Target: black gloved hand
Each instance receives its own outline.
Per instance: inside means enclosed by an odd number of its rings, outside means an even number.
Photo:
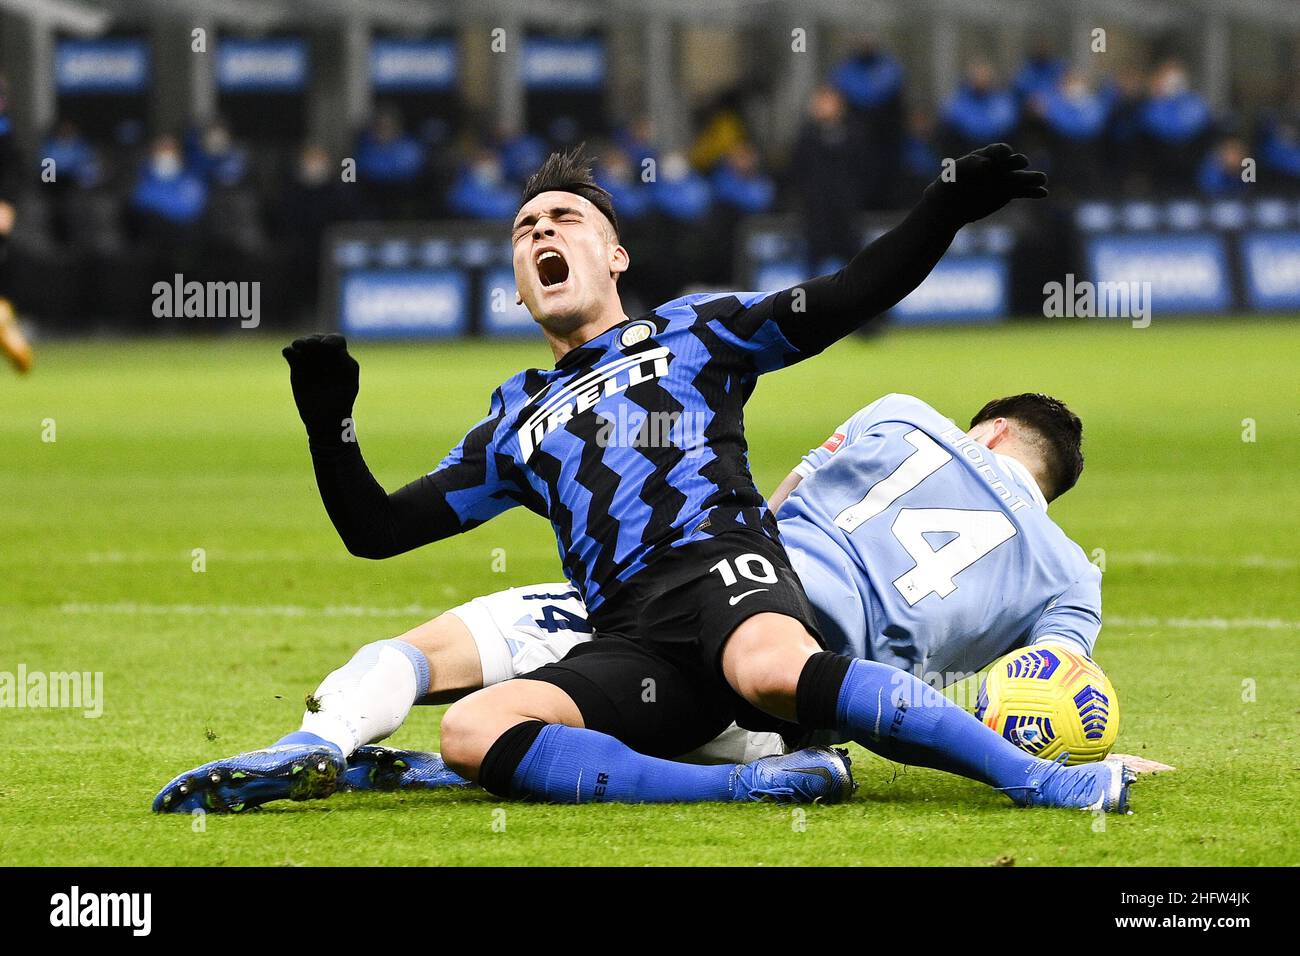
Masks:
[[[1044,198],[1048,195],[1046,173],[1028,170],[1029,159],[1023,154],[1017,153],[1007,143],[996,143],[981,148],[958,159],[952,170],[952,181],[945,181],[942,176],[926,187],[925,196],[950,223],[959,226],[984,218],[1017,198]]]
[[[345,338],[337,334],[317,334],[295,340],[281,351],[291,368],[290,380],[297,408],[311,440],[328,443],[341,443],[346,428],[343,420],[351,418],[353,405],[359,389],[359,364],[348,352]]]

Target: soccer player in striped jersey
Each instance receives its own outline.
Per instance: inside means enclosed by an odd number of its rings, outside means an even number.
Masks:
[[[375,559],[397,554],[472,528],[514,505],[524,505],[552,521],[565,574],[584,598],[595,639],[575,647],[564,659],[463,698],[444,716],[442,746],[449,766],[497,795],[567,802],[845,798],[851,780],[844,753],[826,749],[734,767],[700,767],[665,759],[703,745],[734,721],[751,730],[824,730],[888,750],[899,759],[963,774],[1004,790],[1021,804],[1120,809],[1127,799],[1124,775],[1105,775],[1095,767],[1066,768],[1027,756],[923,683],[891,667],[828,651],[766,506],[748,472],[741,412],[760,375],[815,355],[906,295],[927,275],[961,226],[993,212],[1015,198],[1046,196],[1044,175],[1025,170],[1029,160],[1000,143],[959,159],[954,176],[937,179],[905,220],[854,257],[841,271],[780,292],[686,296],[633,320],[623,314],[616,281],[629,264],[608,194],[593,185],[584,163],[556,154],[531,179],[511,232],[518,291],[556,355],[554,369],[521,371],[494,392],[488,415],[434,471],[389,496],[370,475],[351,430],[359,367],[338,335],[298,340],[285,352],[326,510],[351,552]],[[337,746],[300,731],[249,764],[263,776],[278,758],[294,764],[303,791],[317,774],[325,788],[345,765]],[[668,441],[609,441],[605,422],[627,420],[627,411],[680,414],[688,427]]]

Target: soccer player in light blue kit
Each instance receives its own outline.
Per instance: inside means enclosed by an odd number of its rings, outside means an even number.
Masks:
[[[1100,573],[1047,515],[1047,503],[1073,486],[1082,470],[1081,422],[1062,402],[1031,393],[991,401],[976,414],[967,433],[918,398],[895,394],[879,399],[852,416],[825,443],[808,454],[771,497],[786,548],[812,603],[828,649],[891,666],[943,686],[973,674],[1016,647],[1055,641],[1090,655],[1100,627]],[[322,706],[304,716],[302,731],[335,741],[349,761],[345,784],[354,789],[437,786],[465,782],[446,769],[437,755],[366,746],[396,731],[417,699],[429,695],[444,699],[525,673],[591,638],[581,602],[565,583],[511,589],[471,601],[392,641],[373,643],[328,677],[314,695]],[[743,762],[781,747],[775,734],[745,734],[734,727],[698,755],[699,760]],[[1113,770],[1118,797],[1132,773],[1117,765]],[[871,749],[893,757],[888,734]],[[287,796],[266,780],[266,798]],[[185,774],[159,795],[172,793]]]
[[[799,464],[774,498],[787,494],[777,512],[782,538],[816,611],[827,645],[844,654],[888,664],[943,685],[975,673],[1017,646],[1057,641],[1090,656],[1100,627],[1100,572],[1047,515],[1048,502],[1073,486],[1082,468],[1081,423],[1062,403],[1042,395],[1018,395],[990,402],[975,416],[968,433],[918,398],[892,393],[857,412]]]

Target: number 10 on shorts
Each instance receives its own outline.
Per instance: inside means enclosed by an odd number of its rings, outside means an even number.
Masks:
[[[737,584],[741,577],[753,582],[768,584],[776,583],[778,579],[773,565],[766,557],[753,553],[746,553],[732,560],[724,558],[708,570],[720,574],[725,586],[729,588]]]

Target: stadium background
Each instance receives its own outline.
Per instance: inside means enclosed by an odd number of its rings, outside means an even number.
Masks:
[[[1296,865],[1297,712],[1300,429],[1295,72],[1300,6],[1280,0],[967,0],[404,2],[400,0],[0,0],[3,186],[17,213],[0,284],[37,340],[33,374],[0,377],[0,690],[16,672],[102,674],[102,708],[0,705],[0,862],[24,865],[576,864],[685,865]],[[768,288],[804,277],[892,221],[943,157],[984,138],[1014,141],[1053,174],[1053,198],[970,227],[886,335],[851,340],[761,383],[746,411],[751,467],[765,492],[854,409],[890,390],[916,394],[959,421],[992,396],[1040,389],[1065,399],[1085,420],[1086,473],[1052,515],[1104,571],[1105,622],[1097,653],[1124,704],[1118,748],[1178,767],[1136,787],[1131,818],[1013,811],[1005,797],[964,779],[892,764],[853,747],[858,797],[796,818],[784,807],[500,806],[486,793],[353,794],[226,819],[155,818],[147,809],[158,788],[182,769],[273,741],[298,724],[306,694],[362,644],[394,635],[477,595],[557,576],[549,526],[518,508],[461,538],[380,563],[349,557],[322,510],[280,351],[293,330],[347,328],[363,370],[357,429],[376,477],[390,490],[430,468],[484,412],[491,389],[519,368],[550,364],[547,346],[512,309],[491,310],[504,228],[521,175],[547,146],[587,139],[617,195],[633,263],[624,291],[645,306],[701,284]],[[1042,284],[1080,278],[1150,281],[1156,300],[1148,329],[1121,319],[1045,319]],[[156,317],[153,287],[181,272],[187,281],[262,282],[258,328],[229,316]],[[391,743],[436,750],[440,708],[420,708]],[[1082,930],[1110,912],[1106,899],[1044,900]],[[990,92],[962,91],[968,66],[992,63]],[[1062,65],[1087,72],[1065,98],[1053,91]],[[873,37],[877,59],[856,57]]]
[[[966,230],[931,280],[895,311],[900,322],[979,321],[1043,313],[1042,283],[1070,274],[1095,281],[1150,281],[1157,314],[1280,311],[1300,307],[1300,84],[1295,73],[1300,7],[1274,0],[1113,2],[808,1],[419,3],[412,0],[112,0],[2,0],[0,38],[7,89],[0,105],[3,188],[17,212],[5,282],[20,311],[45,332],[230,330],[228,317],[156,318],[152,283],[181,273],[187,281],[257,281],[266,326],[337,325],[357,335],[527,334],[532,320],[515,305],[502,220],[514,211],[522,180],[550,149],[587,141],[598,157],[598,177],[613,193],[635,265],[623,284],[631,308],[651,307],[692,287],[779,288],[835,265],[895,219],[948,158],[990,141],[1012,140],[1054,177],[1052,206],[1015,210]]]

